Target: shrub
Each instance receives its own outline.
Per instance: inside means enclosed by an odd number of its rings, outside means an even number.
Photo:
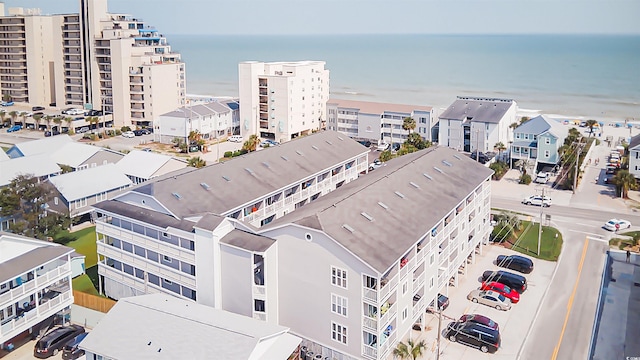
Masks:
[[[120,130],[116,129],[115,132],[116,136],[120,136],[122,133]]]
[[[225,152],[224,153],[224,158],[228,158],[233,157],[233,152],[231,151],[227,151]]]
[[[124,126],[120,128],[121,132],[131,131],[131,128],[128,126]]]
[[[532,181],[531,176],[528,174],[524,174],[520,177],[519,182],[521,184],[529,185]]]
[[[508,165],[506,163],[498,161],[491,164],[490,164],[489,168],[493,170],[494,172],[493,176],[491,177],[495,180],[500,180],[506,173],[508,169]]]
[[[238,155],[242,155],[247,154],[249,151],[246,149],[243,149],[239,150],[239,152],[240,154]]]

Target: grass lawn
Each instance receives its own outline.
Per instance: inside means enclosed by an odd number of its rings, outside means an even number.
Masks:
[[[542,226],[542,231],[540,251],[540,255],[537,254],[538,240],[539,223],[533,223],[526,221],[522,221],[522,230],[518,231],[516,238],[520,240],[514,245],[516,243],[513,239],[509,240],[512,249],[527,255],[544,260],[557,261],[561,251],[563,241],[562,236],[557,229],[547,226]]]
[[[99,295],[91,279],[88,274],[84,274],[77,277],[72,280],[72,286],[73,290],[74,290],[95,295]]]
[[[65,230],[58,233],[54,238],[55,242],[74,248],[77,252],[86,256],[85,261],[85,268],[87,269],[97,264],[97,250],[96,241],[95,226],[87,228],[71,233]]]

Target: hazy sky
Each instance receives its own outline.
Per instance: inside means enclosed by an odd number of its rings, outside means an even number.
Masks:
[[[539,33],[640,34],[640,0],[109,0],[109,12],[126,13],[144,19],[147,25],[154,26],[165,34],[300,34],[383,33],[439,33],[456,34]],[[40,7],[43,13],[69,13],[78,11],[78,0],[5,0],[5,7]]]

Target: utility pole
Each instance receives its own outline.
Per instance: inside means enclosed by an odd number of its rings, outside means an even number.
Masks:
[[[579,159],[581,152],[581,142],[579,139],[576,150],[576,163],[574,179],[573,186],[573,194],[575,194],[576,193],[577,183],[579,171]]]
[[[435,301],[439,316],[438,319],[438,328],[437,347],[436,360],[440,360],[440,355],[441,335],[442,313],[442,309],[439,306],[437,296]]]
[[[544,193],[545,195],[544,186],[542,189],[542,197],[540,209],[540,220],[539,224],[538,241],[537,255],[540,256],[541,240],[542,231],[543,213],[544,204],[545,198]]]

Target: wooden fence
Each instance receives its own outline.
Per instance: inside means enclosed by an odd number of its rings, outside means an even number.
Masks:
[[[104,313],[107,313],[116,303],[116,301],[103,297],[73,290],[74,304],[81,306]]]

